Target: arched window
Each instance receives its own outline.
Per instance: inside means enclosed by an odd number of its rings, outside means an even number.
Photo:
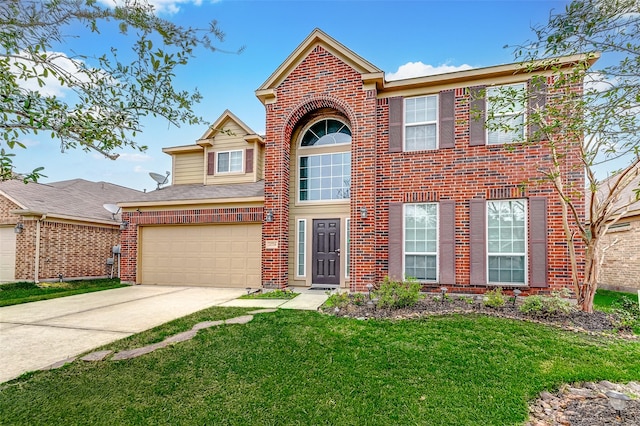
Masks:
[[[298,165],[298,201],[319,201],[346,200],[350,198],[351,165],[351,152],[349,144],[351,143],[351,131],[348,125],[336,118],[323,118],[310,125],[304,132],[300,140],[300,153]],[[344,148],[339,146],[344,144]]]
[[[342,122],[332,118],[328,118],[319,121],[315,123],[306,130],[301,141],[301,146],[305,147],[312,146],[317,146],[343,144],[347,144],[351,142],[351,132],[348,126]]]

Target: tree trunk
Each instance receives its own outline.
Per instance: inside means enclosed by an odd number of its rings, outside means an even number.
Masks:
[[[593,301],[597,288],[601,253],[598,248],[599,240],[599,235],[596,234],[588,241],[585,253],[585,267],[583,281],[579,284],[578,299],[578,305],[583,312],[593,313]]]

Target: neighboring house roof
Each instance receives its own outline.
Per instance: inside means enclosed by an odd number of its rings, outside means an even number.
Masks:
[[[617,210],[629,204],[627,211],[621,216],[624,217],[634,216],[640,214],[640,200],[637,192],[640,188],[640,167],[634,171],[636,175],[631,183],[622,190],[618,199],[614,204],[614,208]],[[610,189],[609,185],[613,185],[619,175],[613,175],[602,182],[598,189],[598,199],[603,199]],[[588,207],[590,198],[588,192],[586,199],[587,205]]]
[[[263,199],[264,195],[264,181],[256,182],[219,185],[187,184],[175,185],[162,188],[148,193],[140,194],[135,198],[123,199],[117,204],[123,207],[134,207],[139,205],[158,204],[169,202],[205,202],[208,200],[214,200],[245,199],[255,201]]]
[[[81,179],[69,180],[44,184],[40,183],[30,183],[26,184],[21,181],[15,180],[0,182],[0,193],[19,206],[19,210],[13,212],[17,214],[43,214],[77,220],[87,221],[110,222],[114,221],[113,215],[104,208],[102,204],[116,204],[120,199],[137,197],[141,192],[136,190],[105,182],[93,182]]]

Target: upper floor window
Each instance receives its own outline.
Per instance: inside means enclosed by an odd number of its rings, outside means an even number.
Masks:
[[[336,118],[323,118],[309,126],[304,132],[300,140],[300,154],[305,154],[298,157],[298,201],[321,201],[346,200],[350,198],[351,167],[351,153],[349,144],[351,143],[351,131],[347,124]]]
[[[351,143],[351,132],[348,126],[342,122],[336,119],[329,118],[321,120],[315,123],[307,129],[302,138],[301,143],[301,147],[331,145]]]
[[[217,153],[216,169],[216,173],[223,173],[242,172],[243,158],[243,150],[238,150],[236,151],[226,151]]]
[[[412,151],[437,149],[438,143],[437,139],[438,129],[438,95],[430,95],[405,99],[404,118],[405,151]]]
[[[493,117],[494,123],[503,128],[497,129],[487,130],[487,144],[501,144],[524,140],[525,123],[525,119],[524,115],[525,105],[524,97],[525,83],[518,84],[492,87],[487,89],[487,112]]]

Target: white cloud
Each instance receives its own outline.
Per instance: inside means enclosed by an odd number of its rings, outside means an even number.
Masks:
[[[70,90],[67,86],[63,86],[60,82],[58,78],[49,72],[46,77],[41,77],[44,69],[41,65],[34,63],[26,52],[21,52],[15,62],[11,64],[11,69],[14,74],[19,76],[23,71],[15,64],[19,63],[23,65],[32,72],[39,74],[42,85],[34,78],[28,78],[27,80],[17,79],[18,85],[22,88],[31,91],[38,92],[43,96],[49,96],[64,97]],[[69,58],[64,52],[47,52],[47,63],[52,64],[46,68],[56,68],[59,74],[73,77],[79,83],[86,83],[90,80],[83,73],[79,72],[83,65],[82,61]]]
[[[584,79],[584,90],[591,92],[593,91],[598,92],[604,92],[611,89],[616,83],[615,79],[607,79],[604,74],[596,71],[597,72],[593,72],[587,73]]]
[[[472,69],[473,67],[467,64],[465,64],[458,66],[443,64],[436,66],[429,65],[419,61],[417,62],[409,62],[400,66],[396,72],[387,73],[386,76],[387,81],[398,80],[431,75],[448,73]]]
[[[141,153],[121,153],[118,159],[123,161],[140,163],[143,162],[147,162],[152,160],[152,157],[150,155]]]
[[[180,5],[187,4],[192,4],[196,6],[200,6],[202,4],[202,0],[148,0],[148,3],[154,7],[156,14],[174,14],[180,11]],[[104,5],[109,7],[113,7],[117,5],[121,5],[125,2],[122,0],[98,0],[98,2]],[[211,2],[218,2],[215,0]]]

